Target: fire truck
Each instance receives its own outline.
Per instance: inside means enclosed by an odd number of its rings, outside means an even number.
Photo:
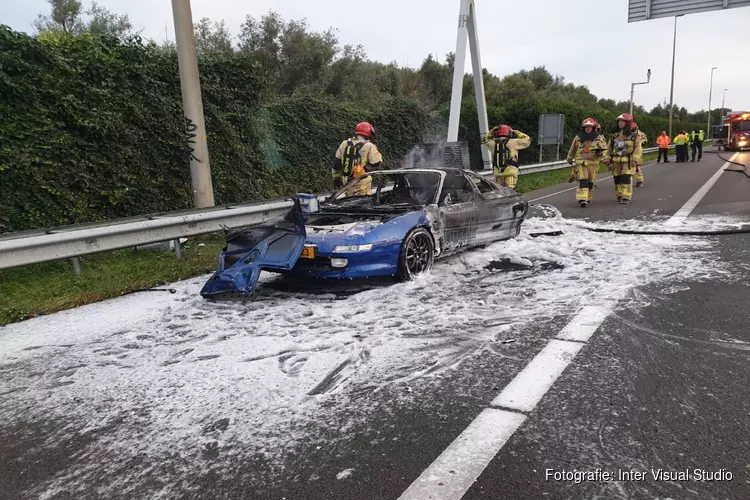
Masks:
[[[750,111],[733,112],[724,118],[722,125],[718,125],[713,127],[714,140],[713,144],[719,148],[723,147],[726,150],[741,150],[745,148],[750,148]]]

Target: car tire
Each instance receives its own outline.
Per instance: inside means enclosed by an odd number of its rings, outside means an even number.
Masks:
[[[421,226],[410,231],[403,240],[399,255],[398,266],[397,279],[401,281],[407,281],[430,270],[434,262],[434,241],[429,231]]]

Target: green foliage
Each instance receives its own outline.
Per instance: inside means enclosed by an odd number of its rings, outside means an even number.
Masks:
[[[124,37],[131,31],[132,25],[127,15],[120,15],[112,12],[93,1],[90,8],[84,12],[82,3],[78,0],[46,0],[50,6],[50,15],[39,14],[33,24],[38,34],[53,33],[82,34],[87,33],[93,36],[111,36]],[[88,16],[87,20],[83,18],[84,13]]]
[[[138,38],[124,42],[112,37],[66,36],[38,40],[0,26],[0,110],[5,118],[0,125],[0,212],[13,230],[27,229],[185,208],[191,206],[189,159],[182,114],[176,55],[142,44]],[[217,202],[236,202],[278,194],[276,189],[264,186],[260,181],[267,169],[248,118],[258,111],[261,82],[256,76],[250,58],[212,55],[200,61],[209,147]]]
[[[300,92],[291,97],[278,99],[268,107],[272,131],[283,155],[292,166],[280,180],[288,194],[295,191],[321,192],[331,188],[331,166],[335,151],[340,143],[353,135],[353,128],[359,121],[369,121],[377,128],[375,141],[383,156],[384,167],[398,167],[403,156],[423,138],[428,122],[428,116],[418,104],[404,99],[392,99],[373,111],[315,93]]]

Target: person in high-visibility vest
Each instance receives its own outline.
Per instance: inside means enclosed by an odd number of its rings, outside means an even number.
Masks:
[[[684,130],[683,130],[675,137],[674,141],[676,152],[676,162],[686,162],[688,159],[688,155],[687,146],[689,142],[689,138]]]
[[[641,141],[641,148],[647,143],[648,139],[646,135],[639,129],[637,123],[633,121],[631,125],[631,129],[635,131],[636,134]],[[640,163],[636,165],[635,176],[636,187],[642,187],[644,181],[644,177],[641,169],[642,165]]]
[[[600,159],[606,148],[605,139],[596,130],[596,121],[591,116],[582,122],[581,129],[572,142],[567,158],[568,163],[573,166],[570,181],[578,180],[579,186],[576,190],[576,199],[581,207],[585,207],[592,202],[593,196],[595,173],[600,168]]]
[[[703,146],[704,136],[704,132],[702,129],[697,132],[693,130],[690,137],[691,141],[692,157],[691,161],[694,162],[696,161],[696,152],[698,156],[698,162],[702,159]]]
[[[618,132],[610,137],[607,148],[603,156],[604,163],[612,170],[617,200],[624,205],[630,203],[632,196],[632,176],[636,166],[642,163],[642,140],[630,129],[634,118],[628,113],[623,113],[617,117]]]
[[[657,163],[661,162],[662,156],[664,159],[664,163],[669,163],[668,156],[669,145],[671,144],[671,140],[666,131],[663,131],[656,141],[659,148]]]
[[[531,137],[520,131],[512,129],[510,126],[504,124],[495,127],[487,133],[485,140],[485,144],[488,148],[493,160],[494,175],[496,182],[502,186],[514,189],[516,188],[519,174],[518,151],[529,147],[531,143]]]

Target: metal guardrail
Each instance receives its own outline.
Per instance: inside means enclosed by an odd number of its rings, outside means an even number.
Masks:
[[[284,214],[292,205],[291,201],[279,199],[266,202],[181,211],[132,217],[108,221],[5,234],[0,236],[0,270],[32,264],[78,257],[90,254],[201,235],[241,226],[264,222]],[[519,167],[521,175],[554,170],[568,167],[566,160]],[[492,175],[492,169],[479,172],[488,177]],[[659,148],[648,148],[643,152],[654,152]],[[321,200],[329,194],[319,194]]]

